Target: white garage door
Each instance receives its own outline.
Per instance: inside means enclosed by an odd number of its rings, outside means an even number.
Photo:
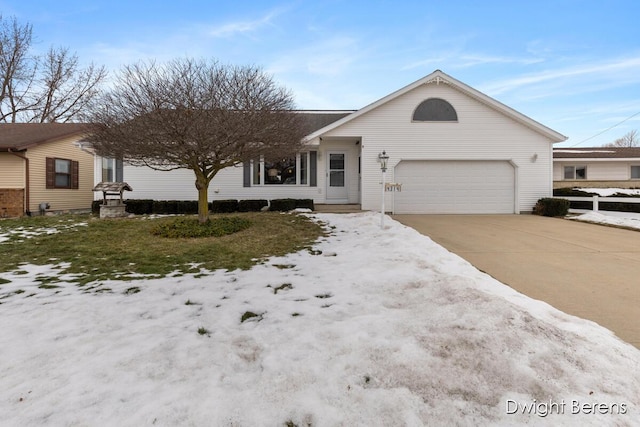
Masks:
[[[402,184],[402,192],[391,193],[394,200],[394,208],[396,213],[508,213],[514,213],[515,175],[513,166],[508,161],[401,161],[395,168],[395,181]]]

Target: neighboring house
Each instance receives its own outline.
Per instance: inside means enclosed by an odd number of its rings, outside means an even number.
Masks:
[[[605,188],[609,187],[622,188],[640,187],[640,147],[588,147],[586,148],[555,148],[553,152],[554,160],[553,174],[554,188],[573,187],[584,187]]]
[[[93,199],[94,167],[94,155],[82,149],[83,131],[84,126],[80,124],[64,123],[12,123],[0,125],[0,217],[28,215],[41,213],[41,206],[48,205],[51,211],[89,210]]]
[[[396,213],[511,213],[530,212],[538,199],[552,195],[552,143],[566,140],[563,136],[438,70],[429,75],[357,111],[303,112],[309,121],[309,134],[304,139],[307,149],[283,159],[262,158],[223,170],[211,181],[209,199],[248,199],[309,198],[320,204],[360,204],[363,210],[378,210],[381,204],[382,190],[379,155],[384,149],[389,157],[386,182],[402,184],[401,191],[384,193],[387,209]],[[163,200],[197,200],[194,173],[188,170],[160,172],[124,164],[123,178],[134,189],[127,197]]]

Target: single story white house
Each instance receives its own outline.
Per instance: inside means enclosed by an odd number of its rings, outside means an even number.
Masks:
[[[581,148],[555,148],[553,153],[554,159],[553,177],[554,181],[554,188],[572,187],[623,188],[640,187],[640,147],[583,147]]]
[[[385,192],[386,210],[398,213],[529,213],[538,199],[552,195],[553,143],[564,141],[566,137],[436,69],[427,76],[357,111],[305,111],[312,130],[304,139],[306,149],[286,159],[271,160],[263,158],[221,171],[210,183],[209,200],[297,198],[313,199],[316,204],[359,204],[363,210],[379,210],[383,191],[379,156],[384,150],[389,157],[386,182],[401,184],[401,191]],[[137,199],[173,200],[197,200],[194,173],[188,170],[161,172],[125,164],[120,177],[134,188],[126,197]],[[109,174],[114,177],[120,172],[117,162],[96,158],[96,183]]]

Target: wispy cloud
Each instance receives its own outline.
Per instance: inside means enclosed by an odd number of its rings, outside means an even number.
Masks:
[[[302,49],[298,49],[285,52],[267,68],[269,71],[275,74],[280,74],[296,72],[302,72],[309,75],[316,76],[336,76],[348,71],[353,64],[357,63],[362,56],[363,52],[358,39],[347,35],[336,35],[334,36],[306,46]]]
[[[433,67],[445,67],[454,69],[467,68],[483,65],[505,64],[528,65],[544,62],[543,58],[537,56],[525,57],[517,57],[490,55],[481,53],[475,54],[471,53],[451,52],[446,53],[437,53],[433,56],[429,58],[407,64],[400,69],[405,70],[410,70],[418,68]]]
[[[640,56],[634,56],[632,57],[606,61],[597,60],[597,62],[587,63],[572,67],[544,71],[510,79],[501,80],[483,86],[479,89],[494,96],[507,92],[534,86],[545,83],[562,81],[563,82],[568,82],[574,87],[575,83],[584,84],[586,83],[582,80],[586,77],[594,77],[599,82],[603,80],[607,80],[614,85],[617,85],[616,78],[617,73],[623,73],[627,76],[624,80],[619,82],[619,84],[625,84],[629,83],[628,78],[630,71],[640,69]],[[640,74],[634,73],[634,79],[640,80]],[[580,81],[571,82],[572,79],[580,79]],[[588,86],[583,89],[588,92]]]
[[[248,20],[231,22],[210,28],[207,32],[208,35],[215,38],[222,38],[231,37],[240,34],[248,34],[253,33],[267,26],[273,25],[273,20],[284,12],[283,8],[268,12],[266,15],[253,20]]]

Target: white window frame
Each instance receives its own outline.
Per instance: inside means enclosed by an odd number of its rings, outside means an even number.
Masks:
[[[251,160],[250,164],[250,172],[251,186],[272,187],[276,187],[280,186],[287,187],[308,187],[310,180],[310,152],[302,152],[295,155],[295,166],[296,180],[295,184],[271,184],[265,183],[266,172],[265,169],[265,159],[262,155],[260,159]],[[302,161],[303,157],[306,161],[306,167],[304,170],[304,175],[303,177]]]

